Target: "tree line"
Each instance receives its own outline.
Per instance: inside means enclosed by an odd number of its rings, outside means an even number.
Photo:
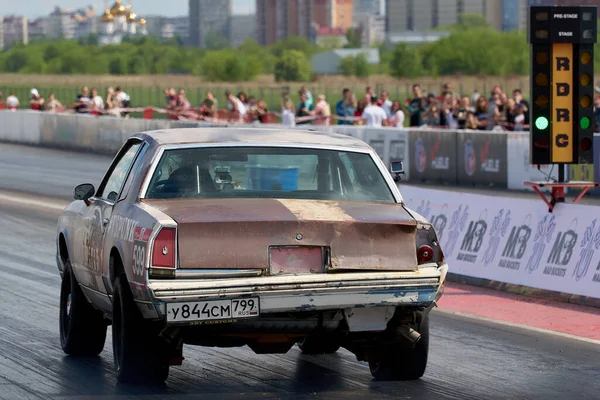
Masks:
[[[95,74],[128,75],[151,74],[192,74],[210,81],[223,82],[252,81],[260,75],[274,75],[277,81],[310,81],[313,76],[310,61],[311,56],[329,48],[316,46],[304,37],[289,37],[270,46],[261,46],[254,40],[250,39],[234,49],[222,35],[209,35],[206,49],[186,48],[180,39],[162,40],[148,37],[126,40],[120,45],[98,46],[96,36],[78,40],[62,40],[33,42],[28,45],[17,45],[0,54],[0,72],[36,74]],[[391,44],[378,45],[380,52],[380,65],[370,65],[364,56],[348,57],[340,62],[341,73],[348,76],[366,77],[372,74],[386,74],[400,78],[415,78],[423,76],[441,76],[454,74],[503,76],[512,74],[525,75],[529,73],[529,46],[524,32],[499,32],[490,27],[481,16],[463,15],[459,23],[439,30],[449,31],[449,36],[434,42],[421,45]],[[354,29],[348,32],[348,47],[355,47],[360,38]],[[596,65],[600,64],[600,51],[595,51]]]

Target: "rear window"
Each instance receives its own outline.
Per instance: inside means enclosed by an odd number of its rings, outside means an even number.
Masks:
[[[278,198],[378,202],[393,203],[395,200],[382,174],[369,154],[326,150],[289,148],[228,147],[224,148],[194,148],[165,150],[152,177],[145,197],[151,199],[202,198]]]

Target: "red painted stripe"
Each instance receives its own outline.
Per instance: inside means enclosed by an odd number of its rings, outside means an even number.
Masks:
[[[487,288],[476,287],[448,281],[444,293],[439,302],[439,308],[446,310],[468,314],[490,319],[518,324],[577,336],[591,339],[600,340],[600,309],[593,307],[584,306],[528,297],[499,291]]]

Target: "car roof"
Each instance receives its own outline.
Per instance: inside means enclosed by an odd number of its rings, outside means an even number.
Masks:
[[[240,143],[262,145],[296,145],[322,147],[320,146],[347,148],[353,148],[365,150],[372,150],[365,142],[350,136],[339,134],[305,130],[266,128],[218,128],[209,127],[205,128],[183,128],[149,131],[134,136],[146,140],[153,141],[160,146],[166,145],[221,144]]]

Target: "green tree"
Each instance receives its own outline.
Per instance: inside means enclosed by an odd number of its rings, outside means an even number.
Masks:
[[[351,28],[347,31],[346,38],[348,43],[343,47],[347,48],[361,48],[362,46],[362,30],[359,28]]]
[[[218,31],[211,31],[206,35],[205,42],[205,47],[209,50],[221,50],[226,49],[232,47],[229,41],[223,33]]]
[[[356,56],[355,61],[355,75],[358,77],[368,77],[370,74],[370,66],[367,59],[366,55],[361,53]]]
[[[297,50],[285,50],[275,65],[274,72],[276,81],[301,82],[305,82],[310,80],[312,72],[310,63],[305,54]]]
[[[271,50],[272,54],[277,57],[281,57],[286,50],[297,50],[303,53],[307,57],[312,56],[319,48],[314,44],[304,37],[295,36],[291,36],[279,41],[272,45]]]
[[[343,58],[340,62],[340,67],[341,73],[345,76],[353,76],[355,75],[356,67],[356,61],[355,57],[351,56],[348,56]]]
[[[394,51],[390,65],[390,72],[392,76],[399,78],[411,78],[416,77],[423,73],[423,70],[421,60],[421,55],[415,47],[411,47],[406,44],[402,43],[397,45]]]

